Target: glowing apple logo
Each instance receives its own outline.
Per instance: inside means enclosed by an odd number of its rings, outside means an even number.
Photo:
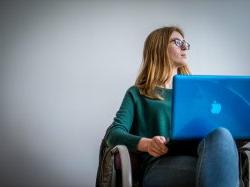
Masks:
[[[216,102],[215,100],[211,105],[211,113],[214,114],[219,114],[221,110],[221,104]]]

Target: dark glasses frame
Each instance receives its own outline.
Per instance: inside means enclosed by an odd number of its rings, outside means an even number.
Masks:
[[[189,50],[190,48],[190,44],[184,40],[181,40],[177,38],[173,39],[169,42],[174,42],[176,46],[180,47],[182,50]]]

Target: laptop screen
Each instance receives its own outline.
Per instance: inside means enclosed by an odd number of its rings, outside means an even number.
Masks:
[[[199,75],[175,75],[173,82],[172,114],[171,133],[171,139],[199,139],[205,136],[214,129],[220,127],[225,127],[231,132],[235,139],[250,139],[250,76],[245,76]]]

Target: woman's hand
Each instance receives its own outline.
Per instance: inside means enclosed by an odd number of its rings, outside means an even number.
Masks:
[[[147,152],[151,155],[155,157],[158,157],[163,155],[167,153],[168,151],[168,149],[166,145],[167,144],[167,140],[162,136],[154,136],[154,137],[150,139],[151,138],[143,138],[139,141],[138,146],[138,150],[141,151]]]

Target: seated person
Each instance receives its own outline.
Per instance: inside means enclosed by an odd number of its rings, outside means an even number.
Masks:
[[[184,33],[179,27],[164,27],[155,30],[149,34],[144,43],[143,60],[141,70],[133,86],[128,89],[124,97],[121,105],[111,126],[107,132],[107,141],[110,146],[114,146],[119,144],[126,145],[130,151],[141,151],[143,176],[142,181],[144,187],[152,186],[183,187],[195,186],[210,187],[234,187],[239,186],[239,175],[238,154],[236,145],[232,136],[228,130],[224,128],[219,128],[210,133],[200,141],[194,142],[184,142],[177,145],[168,146],[168,141],[170,124],[172,83],[173,76],[177,74],[191,74],[187,62],[187,53],[190,47],[189,43],[184,40]],[[188,110],[188,106],[183,106],[183,110]]]

